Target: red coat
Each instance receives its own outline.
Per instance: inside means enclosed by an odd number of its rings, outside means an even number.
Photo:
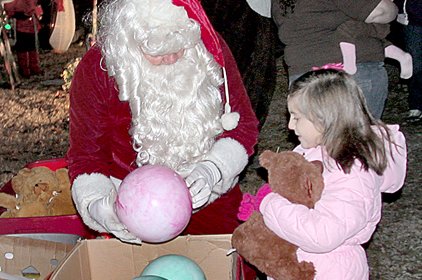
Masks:
[[[41,6],[37,6],[37,0],[14,0],[13,2],[4,4],[4,9],[9,17],[12,17],[16,18],[16,29],[18,32],[29,33],[35,33],[35,28],[33,19],[35,18],[37,31],[41,30],[41,25],[39,21],[40,16],[42,15],[42,11]]]
[[[118,99],[118,92],[114,80],[100,67],[101,53],[99,48],[94,45],[85,55],[75,71],[70,93],[70,146],[67,156],[70,177],[72,182],[80,174],[97,172],[107,176],[111,176],[122,179],[132,170],[137,167],[135,162],[136,154],[132,147],[132,139],[128,132],[131,125],[131,115],[128,102],[123,102]],[[240,116],[238,127],[233,130],[224,132],[220,137],[229,137],[235,139],[245,147],[248,155],[252,155],[258,138],[258,122],[252,108],[234,59],[228,47],[221,37],[219,37],[223,52],[230,93],[230,103],[233,112],[239,112]],[[231,191],[214,202],[193,216],[190,227],[186,230],[190,233],[231,233],[238,224],[236,217],[237,211],[241,198],[241,193],[238,186]],[[210,221],[219,219],[218,226]],[[199,221],[205,221],[204,225],[199,225]],[[222,97],[225,101],[224,95],[222,86]],[[198,218],[204,215],[208,218]],[[209,213],[212,217],[207,217]]]

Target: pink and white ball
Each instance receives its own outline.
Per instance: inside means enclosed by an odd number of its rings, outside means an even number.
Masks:
[[[184,180],[174,171],[167,167],[159,165],[148,165],[136,169],[127,175],[122,182],[118,192],[115,206],[117,215],[122,223],[126,226],[129,231],[143,241],[149,243],[158,243],[167,241],[177,236],[182,232],[189,222],[192,212],[192,207],[191,196]]]

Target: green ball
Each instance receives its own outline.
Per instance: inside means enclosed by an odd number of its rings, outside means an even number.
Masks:
[[[187,257],[181,255],[173,254],[167,254],[169,255],[164,255],[157,258],[147,265],[140,276],[159,276],[164,278],[168,280],[206,280],[205,274],[199,266],[194,261]]]
[[[158,276],[150,275],[146,275],[144,276],[140,276],[133,279],[134,280],[169,280]]]

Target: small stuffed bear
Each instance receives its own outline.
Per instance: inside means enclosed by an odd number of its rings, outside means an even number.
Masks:
[[[277,280],[301,280],[314,279],[315,271],[313,264],[305,261],[298,262],[296,252],[298,247],[282,239],[266,227],[262,215],[259,211],[259,205],[265,195],[271,191],[279,194],[293,203],[302,204],[312,209],[315,203],[320,199],[324,186],[322,174],[322,163],[319,161],[309,162],[301,155],[295,152],[289,151],[277,153],[270,151],[264,151],[260,157],[260,164],[268,170],[269,186],[266,183],[257,193],[258,201],[252,202],[253,198],[250,194],[245,194],[240,209],[241,212],[246,210],[250,212],[246,221],[236,228],[232,236],[232,245],[241,256],[268,276]]]
[[[52,216],[77,214],[71,197],[69,176],[66,168],[61,168],[55,171],[43,166],[30,168],[25,168],[21,169],[16,176],[13,177],[11,181],[12,188],[16,195],[12,195],[5,193],[0,193],[0,206],[8,209],[0,215],[0,217],[8,218],[17,217]]]

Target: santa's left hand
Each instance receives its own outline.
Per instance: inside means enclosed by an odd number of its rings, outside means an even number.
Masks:
[[[218,168],[213,162],[209,161],[204,161],[198,163],[190,174],[185,179],[191,195],[192,197],[192,206],[193,210],[196,210],[204,205],[208,202],[212,192],[213,187],[220,181],[222,177],[221,172]]]

